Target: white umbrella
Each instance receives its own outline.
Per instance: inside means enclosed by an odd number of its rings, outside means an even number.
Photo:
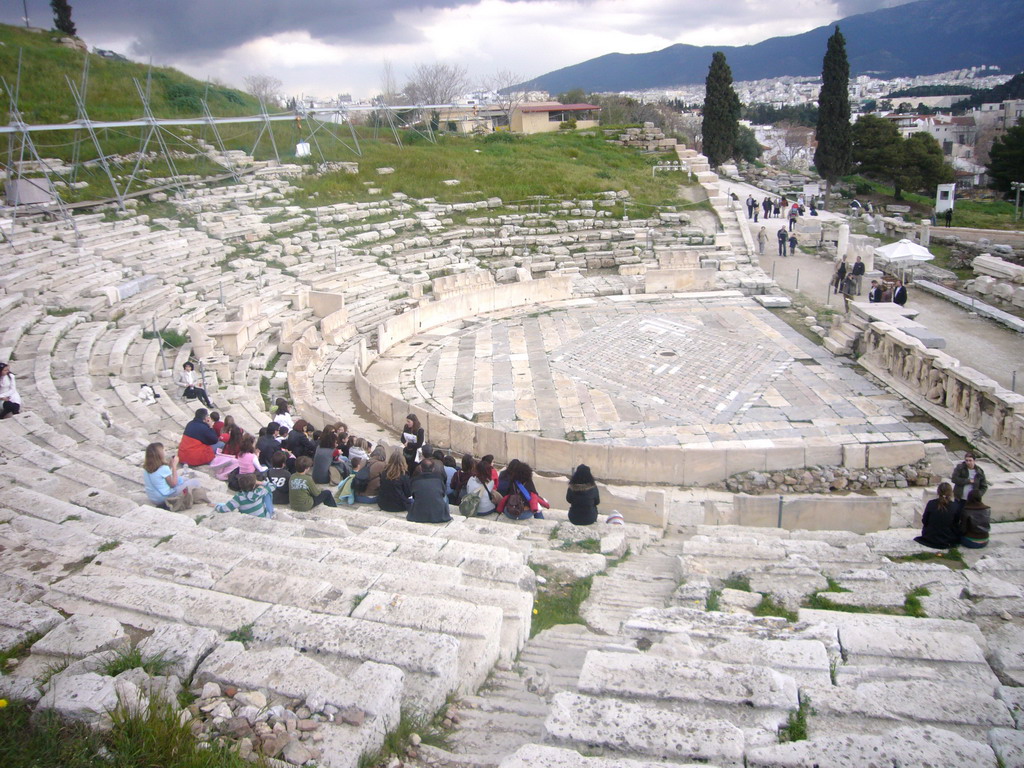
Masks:
[[[914,264],[932,260],[934,256],[927,248],[909,239],[901,239],[900,241],[883,246],[874,249],[875,256],[883,258],[889,264],[899,266],[902,279],[906,280],[905,270],[907,266],[911,266],[911,276],[913,276],[912,268]]]
[[[880,256],[890,262],[922,262],[932,260],[934,257],[927,248],[909,239],[902,239],[898,242],[875,248],[874,252],[876,256]]]

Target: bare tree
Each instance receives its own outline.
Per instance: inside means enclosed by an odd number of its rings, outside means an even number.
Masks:
[[[281,91],[283,84],[281,80],[275,77],[267,75],[250,75],[244,77],[245,90],[250,94],[259,99],[265,104],[276,106],[280,106],[281,96]]]
[[[808,167],[813,155],[813,144],[814,130],[790,121],[784,121],[778,125],[778,130],[769,142],[776,162],[785,168]]]
[[[402,99],[402,95],[398,88],[393,65],[389,59],[384,59],[382,63],[381,80],[380,82],[381,92],[378,99],[382,105],[396,105],[401,103]]]
[[[527,97],[527,91],[515,87],[524,80],[521,74],[510,70],[499,69],[484,80],[484,87],[495,94],[495,105],[503,112],[505,125],[511,126],[512,114]]]
[[[405,87],[405,94],[411,103],[424,104],[450,104],[468,90],[468,79],[465,67],[461,65],[438,63],[429,64],[418,64]]]

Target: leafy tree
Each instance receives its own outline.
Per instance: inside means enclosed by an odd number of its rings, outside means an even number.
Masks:
[[[706,85],[702,127],[703,143],[703,153],[707,156],[713,168],[736,156],[739,131],[740,102],[733,88],[732,74],[724,53],[719,51],[714,53],[706,80]]]
[[[1009,192],[1011,182],[1024,181],[1024,123],[1018,123],[993,142],[989,155],[988,174],[992,176],[995,187],[1004,192]]]
[[[556,100],[562,104],[585,103],[587,100],[587,96],[583,88],[573,88],[566,92],[557,95]]]
[[[952,167],[944,162],[942,149],[934,137],[924,132],[917,132],[902,142],[900,149],[900,161],[897,174],[900,188],[915,191],[927,190],[934,192],[935,185],[953,181]]]
[[[814,157],[816,169],[826,182],[825,198],[826,202],[830,199],[831,187],[836,180],[849,172],[852,156],[852,145],[848,88],[849,68],[844,39],[837,26],[833,35],[829,38],[826,52],[823,60],[822,85],[819,95],[819,110],[816,131],[817,147]]]
[[[72,6],[65,0],[51,0],[50,4],[54,15],[54,22],[56,29],[70,36],[77,36],[77,31],[76,26],[72,19]]]
[[[763,151],[762,145],[758,142],[754,132],[751,128],[744,126],[739,126],[736,148],[736,152],[739,157],[748,162],[754,162],[760,157]]]
[[[859,172],[866,176],[888,182],[893,185],[895,199],[902,199],[903,190],[916,191],[927,190],[932,191],[937,184],[953,180],[952,168],[944,162],[941,148],[938,143],[930,134],[919,132],[904,141],[895,125],[890,121],[870,114],[860,118],[853,128],[853,159]]]

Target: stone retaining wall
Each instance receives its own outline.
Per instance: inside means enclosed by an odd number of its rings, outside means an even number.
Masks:
[[[1024,396],[1010,392],[975,369],[960,365],[958,360],[941,351],[927,348],[920,341],[885,323],[873,322],[866,328],[860,343],[861,363],[872,372],[891,383],[897,384],[941,410],[943,422],[967,436],[980,435],[1017,462],[1024,462]]]

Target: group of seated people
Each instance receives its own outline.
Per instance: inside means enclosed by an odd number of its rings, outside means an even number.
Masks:
[[[922,545],[936,549],[946,549],[961,546],[977,550],[988,545],[992,510],[982,500],[988,486],[983,469],[977,465],[975,455],[971,452],[966,452],[964,461],[957,465],[952,474],[952,483],[942,481],[937,488],[937,497],[927,503],[922,516],[922,534],[914,539]]]
[[[464,516],[502,515],[518,520],[544,517],[542,510],[551,506],[536,489],[531,466],[515,458],[499,473],[490,454],[477,459],[467,453],[458,464],[454,456],[423,443],[423,432],[412,415],[404,426],[403,445],[392,448],[351,435],[343,422],[317,430],[304,419],[295,419],[286,400],[278,399],[272,420],[255,435],[247,433],[229,416],[199,408],[185,428],[175,456],[167,460],[162,443],[154,443],[147,447],[144,480],[147,496],[154,505],[177,511],[191,507],[193,502],[206,500],[198,479],[185,477],[188,467],[209,465],[235,494],[230,501],[216,505],[216,512],[238,512],[266,518],[275,517],[275,506],[287,505],[292,511],[308,511],[319,505],[376,504],[381,511],[403,513],[408,521],[430,523],[450,522],[453,505]],[[581,465],[574,470],[566,496],[570,521],[578,526],[596,523],[599,493],[589,467]],[[620,514],[612,522],[622,522]]]

